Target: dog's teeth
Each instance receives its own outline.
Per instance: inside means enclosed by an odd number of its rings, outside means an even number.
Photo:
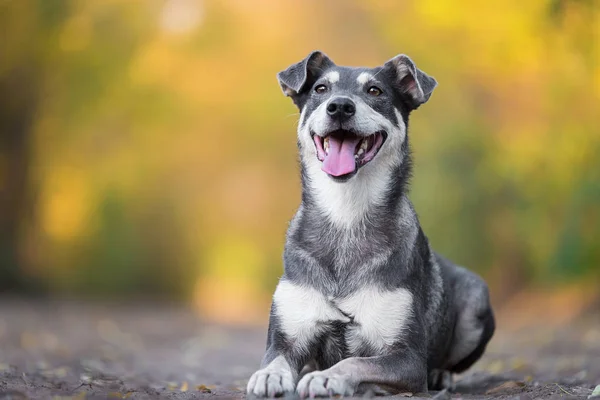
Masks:
[[[359,147],[358,153],[357,151],[356,157],[357,157],[363,154],[366,151],[362,148],[362,144],[360,149]]]
[[[329,137],[326,137],[324,140],[324,149],[326,153],[328,153],[329,147]]]
[[[368,147],[368,139],[363,139],[361,142],[359,152],[362,150],[362,151],[366,151]]]

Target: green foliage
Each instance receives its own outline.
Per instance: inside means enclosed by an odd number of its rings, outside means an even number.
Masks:
[[[6,207],[4,213],[18,215],[18,225],[5,230],[0,257],[26,276],[44,281],[52,291],[101,295],[152,293],[181,296],[193,295],[203,308],[209,306],[208,292],[244,291],[249,308],[267,299],[280,269],[285,227],[300,199],[294,134],[298,113],[276,84],[275,73],[318,47],[343,64],[377,65],[403,51],[441,82],[429,103],[413,114],[410,135],[416,159],[412,197],[425,230],[435,247],[446,255],[490,277],[510,276],[509,283],[491,282],[497,292],[514,290],[514,283],[551,282],[597,274],[600,259],[599,170],[600,131],[597,116],[600,69],[594,61],[594,21],[600,13],[593,1],[550,1],[490,3],[463,0],[461,7],[448,0],[426,0],[392,3],[334,2],[323,9],[317,2],[250,3],[79,1],[8,0],[0,3],[0,22],[5,40],[0,43],[0,83],[30,94],[19,103],[3,101],[2,109],[21,110],[25,146],[18,151],[5,140],[0,151],[0,184],[5,188],[18,171],[9,161],[26,155],[27,165],[22,193],[24,207]],[[0,271],[10,270],[4,260]]]

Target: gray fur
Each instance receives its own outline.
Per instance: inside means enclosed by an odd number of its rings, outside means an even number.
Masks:
[[[351,395],[375,386],[388,392],[407,391],[418,392],[452,386],[452,372],[460,372],[474,363],[481,355],[494,330],[494,321],[486,285],[477,275],[446,260],[432,251],[407,194],[411,168],[411,159],[407,133],[409,113],[428,100],[437,82],[420,70],[406,55],[397,56],[382,66],[371,69],[338,67],[323,53],[313,52],[304,60],[277,75],[284,93],[291,97],[302,113],[298,133],[303,188],[302,203],[289,226],[284,253],[284,271],[271,311],[266,352],[259,370],[248,383],[248,394],[259,396],[282,395],[289,391],[289,380],[292,376],[300,396]],[[383,117],[387,123],[377,122],[378,126],[389,126],[386,139],[375,158],[363,166],[357,166],[354,174],[341,180],[322,176],[311,137],[340,129],[362,137],[374,133],[365,129],[365,120],[382,121]],[[343,95],[366,104],[359,115],[339,123],[319,113],[324,103]],[[360,194],[362,188],[378,191],[375,196],[362,196],[360,205],[351,198],[333,211],[327,193],[343,193],[346,188]],[[375,98],[366,94],[371,84],[379,87],[384,93]],[[328,93],[315,93],[314,87],[325,82]],[[390,309],[395,310],[397,317],[376,314]],[[318,369],[301,375],[307,364]],[[361,326],[361,321],[369,321],[375,326]],[[317,125],[319,132],[310,132]],[[362,332],[360,337],[350,332]]]

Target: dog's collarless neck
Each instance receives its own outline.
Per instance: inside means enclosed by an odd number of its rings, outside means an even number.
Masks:
[[[407,181],[410,174],[410,161],[395,167],[384,176],[369,176],[369,170],[360,171],[358,175],[346,182],[340,183],[333,180],[321,171],[311,170],[309,166],[302,166],[303,207],[308,214],[320,222],[327,222],[336,230],[348,231],[358,230],[365,231],[382,229],[394,222],[402,211],[399,206],[405,196]]]

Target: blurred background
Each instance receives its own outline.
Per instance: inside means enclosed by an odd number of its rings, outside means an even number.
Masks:
[[[514,317],[545,314],[565,320],[589,310],[600,309],[600,105],[599,26],[600,8],[594,0],[506,0],[501,2],[421,0],[371,2],[351,1],[316,1],[98,0],[90,1],[0,0],[0,294],[58,298],[175,301],[191,305],[203,318],[229,324],[266,324],[271,294],[282,270],[281,256],[287,224],[300,201],[296,140],[297,109],[281,92],[274,75],[315,49],[324,50],[337,64],[375,66],[403,52],[440,82],[429,103],[413,114],[410,134],[416,163],[411,196],[427,236],[438,251],[483,275],[489,282],[496,307]]]

